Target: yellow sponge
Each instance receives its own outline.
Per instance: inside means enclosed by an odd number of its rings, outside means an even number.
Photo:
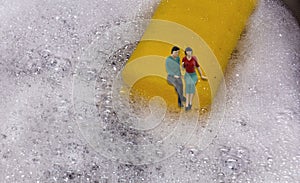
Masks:
[[[184,55],[183,50],[188,46],[193,48],[193,54],[197,57],[204,75],[208,76],[208,81],[200,81],[196,86],[201,106],[207,106],[211,104],[213,97],[216,93],[231,54],[237,43],[249,17],[254,9],[257,2],[256,0],[162,0],[154,14],[141,40],[123,70],[122,75],[124,82],[131,87],[131,89],[149,98],[156,96],[162,96],[168,105],[177,105],[177,97],[174,88],[166,82],[167,75],[165,67],[165,58],[170,55],[171,48],[175,45],[181,47],[181,60]]]

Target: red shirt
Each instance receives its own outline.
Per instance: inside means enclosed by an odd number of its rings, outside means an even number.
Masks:
[[[194,56],[192,56],[191,60],[188,60],[186,56],[182,59],[183,66],[186,70],[186,72],[191,73],[195,72],[195,67],[199,67],[200,66],[197,61],[197,58]]]

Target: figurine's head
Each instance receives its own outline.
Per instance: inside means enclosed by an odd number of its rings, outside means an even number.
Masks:
[[[188,47],[185,49],[185,55],[192,56],[192,52],[193,52],[192,48]]]
[[[174,46],[171,51],[171,55],[174,57],[178,57],[179,55],[180,48],[176,46]]]

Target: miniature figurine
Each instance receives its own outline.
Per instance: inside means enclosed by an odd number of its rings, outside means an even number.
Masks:
[[[186,100],[186,99],[183,95],[183,86],[181,73],[180,66],[180,59],[179,54],[180,48],[176,46],[174,46],[171,51],[171,55],[166,58],[166,69],[168,74],[167,79],[168,83],[174,86],[177,94],[178,96],[178,106],[180,107],[184,107],[183,102],[187,101]]]
[[[193,97],[195,93],[195,86],[198,80],[198,77],[195,71],[195,67],[197,67],[198,70],[201,78],[202,80],[206,80],[208,79],[204,76],[203,75],[200,68],[200,65],[198,64],[197,57],[192,55],[193,53],[193,52],[192,48],[188,47],[185,50],[185,56],[182,60],[182,63],[183,67],[186,71],[184,77],[186,89],[186,105],[185,110],[187,111],[191,110]]]

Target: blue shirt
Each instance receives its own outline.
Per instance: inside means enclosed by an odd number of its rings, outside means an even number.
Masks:
[[[168,75],[175,76],[173,75],[181,76],[180,65],[180,58],[178,57],[174,59],[172,56],[170,56],[166,58],[166,68]]]

